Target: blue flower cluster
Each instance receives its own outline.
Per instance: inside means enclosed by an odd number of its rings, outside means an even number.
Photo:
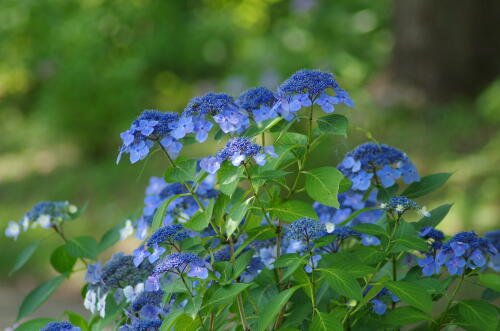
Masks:
[[[315,70],[300,70],[295,73],[278,88],[277,101],[272,110],[278,113],[287,120],[293,119],[298,111],[303,107],[309,107],[315,104],[319,105],[325,112],[330,113],[334,111],[334,106],[340,103],[344,103],[348,106],[354,106],[353,102],[346,91],[341,88],[332,74]],[[329,94],[330,90],[334,95]]]
[[[484,267],[487,263],[488,257],[495,257],[498,253],[497,248],[487,239],[478,237],[475,232],[461,232],[457,234],[445,243],[441,241],[445,238],[441,232],[431,228],[424,228],[420,234],[420,236],[430,241],[430,252],[427,253],[425,258],[419,260],[418,263],[424,275],[429,276],[439,273],[441,267],[443,264],[451,275],[460,275],[464,273],[465,269],[475,269]]]
[[[44,328],[39,331],[81,331],[81,328],[75,326],[68,322],[49,322]]]
[[[57,225],[63,222],[72,220],[78,214],[78,208],[66,201],[49,202],[45,201],[37,204],[21,218],[20,222],[10,221],[5,231],[5,236],[14,238],[15,241],[23,229],[23,231],[27,231],[30,226],[33,228],[39,226],[45,229],[47,229]]]
[[[327,234],[326,228],[324,224],[308,217],[304,217],[296,221],[295,221],[289,225],[285,233],[288,238],[299,241],[304,241],[308,243],[312,240],[320,238]]]
[[[202,279],[206,279],[208,276],[208,269],[206,265],[206,262],[199,258],[196,254],[188,252],[184,252],[180,253],[172,253],[167,256],[155,266],[153,273],[153,277],[158,277],[166,272],[170,272],[178,274],[184,274],[187,270],[187,275],[191,277],[196,277]]]
[[[488,265],[489,267],[497,272],[500,272],[500,230],[495,230],[497,231],[492,231],[485,234],[484,238],[490,242],[497,250],[498,253],[493,256],[490,257],[490,261]]]
[[[187,188],[180,183],[167,183],[163,178],[155,177],[151,177],[148,187],[146,189],[146,196],[144,200],[145,206],[143,210],[143,215],[136,221],[137,233],[137,237],[141,239],[145,238],[147,234],[147,230],[152,223],[153,218],[159,206],[165,201],[177,195],[189,193]],[[171,225],[176,220],[181,223],[185,222],[198,211],[199,206],[196,200],[190,195],[176,197],[168,206],[162,225]],[[215,176],[207,176],[199,185],[196,190],[196,194],[199,200],[204,204],[208,204],[208,199],[214,198],[218,196],[218,191],[214,189],[215,181]]]
[[[266,88],[262,87],[258,87],[256,88],[250,89],[242,93],[237,99],[236,104],[248,112],[253,114],[253,117],[256,122],[261,122],[270,119],[278,117],[278,115],[276,111],[272,109],[272,108],[276,101],[276,99],[273,92]]]
[[[338,167],[345,177],[349,178],[352,182],[352,190],[366,191],[370,187],[372,178],[375,178],[377,185],[381,185],[385,187],[389,187],[395,184],[397,179],[403,177],[404,183],[409,184],[420,180],[418,172],[415,166],[405,154],[393,147],[383,144],[378,144],[370,142],[360,145],[346,155]]]
[[[162,227],[159,229],[148,239],[147,244],[148,247],[152,247],[156,245],[166,244],[172,246],[177,242],[183,241],[189,237],[188,231],[187,233],[184,228],[179,224],[172,224],[174,225],[166,226]]]
[[[266,146],[264,149],[265,154],[261,152],[263,148],[259,145],[252,142],[249,138],[238,137],[232,139],[227,142],[225,148],[216,153],[214,156],[207,157],[201,160],[200,165],[201,168],[210,174],[215,174],[225,160],[230,160],[234,166],[239,166],[249,158],[253,157],[255,161],[258,165],[265,165],[266,161],[266,154],[273,157],[277,157],[275,152],[273,146]]]
[[[145,158],[156,141],[169,152],[170,156],[174,158],[178,155],[182,148],[182,144],[171,135],[172,131],[178,120],[178,114],[170,112],[162,112],[155,110],[144,110],[133,122],[130,129],[120,134],[123,143],[119,150],[119,152],[116,163],[120,162],[122,154],[129,154],[130,162],[134,163]]]
[[[381,315],[385,314],[385,313],[387,309],[387,302],[399,302],[400,300],[397,296],[386,288],[385,287],[380,290],[380,291],[370,302],[372,305],[372,309],[375,314]],[[365,296],[372,287],[372,285],[368,286],[364,293]]]
[[[406,212],[410,210],[416,210],[420,212],[423,216],[429,217],[430,213],[427,212],[426,208],[421,206],[412,200],[404,196],[395,196],[390,198],[390,200],[386,203],[381,203],[381,208],[382,208],[391,213],[394,213],[398,215],[402,215]]]
[[[119,328],[119,331],[158,331],[160,328],[162,324],[162,320],[158,319],[142,320],[144,319],[135,319],[130,326],[130,324],[124,325]]]

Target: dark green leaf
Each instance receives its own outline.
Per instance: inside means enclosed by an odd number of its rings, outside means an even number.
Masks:
[[[300,218],[305,217],[309,217],[317,220],[317,215],[312,206],[313,205],[300,201],[291,200],[280,204],[277,206],[269,208],[275,216],[285,222],[291,222],[295,221]]]
[[[437,173],[439,174],[434,174],[422,177],[420,181],[412,183],[402,194],[402,195],[407,197],[411,199],[414,199],[430,193],[438,189],[451,177],[452,173]]]
[[[67,273],[71,272],[73,267],[76,262],[76,257],[69,255],[66,250],[65,245],[61,245],[53,251],[50,260],[51,264],[55,270],[61,273]]]
[[[339,204],[337,197],[340,183],[343,177],[340,171],[333,167],[322,167],[303,172],[306,174],[306,191],[312,199],[326,205],[338,208]]]
[[[365,234],[376,236],[388,236],[385,229],[378,225],[374,224],[365,223],[361,223],[351,228],[354,230]]]
[[[478,329],[487,331],[491,330],[492,331],[496,330],[497,325],[499,320],[498,316],[498,312],[496,308],[492,305],[484,301],[476,300],[466,300],[464,301],[460,301],[458,305],[458,310],[461,318],[462,318],[467,322],[471,324]]]
[[[383,251],[374,247],[358,246],[360,247],[356,247],[356,249],[352,251],[353,256],[362,263],[364,264],[371,265],[378,263],[384,259],[385,255]]]
[[[251,138],[256,136],[264,132],[269,130],[277,125],[283,118],[281,117],[277,117],[277,118],[266,120],[262,122],[257,125],[250,126],[243,134],[242,136]],[[282,121],[285,122],[287,121]]]
[[[217,198],[214,207],[213,212],[213,216],[217,225],[221,226],[223,217],[226,213],[229,205],[230,200],[229,196],[226,195],[221,193]]]
[[[183,194],[178,194],[171,197],[164,201],[157,209],[153,217],[151,228],[152,233],[153,233],[161,227],[166,214],[167,209],[171,202],[180,197],[190,195],[187,193],[181,193]]]
[[[40,285],[29,293],[24,299],[19,309],[17,319],[18,321],[34,312],[38,307],[45,302],[56,289],[60,286],[64,279],[65,279],[66,275],[60,275],[56,277],[51,279]]]
[[[395,244],[391,251],[394,252],[398,252],[410,250],[427,251],[428,247],[428,245],[425,240],[422,239],[418,237],[403,237],[395,240]]]
[[[385,283],[385,286],[391,291],[399,298],[403,301],[415,307],[428,312],[432,311],[432,300],[430,294],[422,286],[415,283],[404,281],[392,281]]]
[[[384,322],[393,325],[397,326],[401,326],[415,323],[419,322],[423,320],[431,320],[432,318],[428,315],[421,311],[413,307],[409,306],[402,307],[398,307],[394,310],[390,310],[384,317]]]
[[[321,133],[326,134],[331,134],[338,135],[347,136],[348,121],[346,117],[342,115],[336,114],[331,114],[326,116],[318,118],[317,123],[319,129]]]
[[[204,230],[208,226],[211,219],[213,210],[215,203],[215,202],[212,198],[204,211],[200,211],[192,217],[185,223],[183,224],[185,227],[195,231],[200,231]]]
[[[196,171],[197,161],[195,160],[187,160],[181,161],[176,163],[176,167],[172,167],[167,169],[165,173],[165,180],[170,183],[181,182],[193,181],[196,175]]]
[[[97,242],[94,238],[87,236],[79,236],[81,237],[76,237],[67,242],[65,246],[66,252],[71,256],[78,258],[87,258],[95,260],[97,256],[98,246]]]
[[[299,287],[296,286],[281,292],[275,296],[262,308],[260,316],[259,316],[256,330],[261,331],[265,330],[269,324],[273,322],[276,316],[284,305],[288,302],[290,298],[293,294]]]
[[[227,162],[223,162],[220,168],[217,173],[217,183],[220,184],[220,191],[225,194],[231,197],[238,185],[240,177],[241,177],[244,171],[243,167],[237,167],[233,166],[230,162],[226,161]]]
[[[479,277],[479,281],[482,285],[498,292],[500,292],[500,276],[497,274],[491,273],[487,273],[489,274],[480,274]]]
[[[233,266],[233,269],[231,277],[233,280],[240,276],[240,275],[246,268],[252,259],[254,253],[251,249],[237,258]]]
[[[111,247],[115,244],[120,240],[120,231],[124,226],[125,222],[121,222],[106,232],[102,237],[98,245],[98,252],[101,253]]]
[[[362,296],[362,291],[360,286],[356,279],[344,270],[339,268],[328,268],[324,269],[320,269],[321,273],[326,279],[328,283],[334,290],[340,294],[349,298],[357,300],[361,300]]]
[[[172,326],[176,323],[177,319],[184,313],[182,309],[178,310],[174,310],[170,312],[169,313],[165,318],[162,323],[161,327],[159,331],[170,331],[172,330]]]
[[[227,286],[218,288],[210,297],[207,302],[204,306],[220,305],[221,304],[232,302],[239,293],[240,293],[251,285],[250,283],[234,283]]]
[[[310,325],[309,331],[336,331],[334,330],[342,331],[343,329],[342,323],[333,315],[320,312],[317,312],[314,316],[311,326]]]
[[[14,265],[9,274],[10,275],[12,274],[24,266],[34,253],[42,241],[43,240],[39,240],[32,243],[25,248],[23,250],[18,256]]]
[[[444,218],[446,216],[453,205],[454,204],[445,204],[443,205],[438,207],[430,211],[431,216],[422,218],[416,223],[416,227],[419,229],[430,226],[431,227],[436,227]]]

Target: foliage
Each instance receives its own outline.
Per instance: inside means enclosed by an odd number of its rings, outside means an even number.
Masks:
[[[421,177],[408,155],[393,147],[375,142],[364,143],[348,153],[336,168],[327,166],[310,169],[308,159],[320,141],[328,135],[347,135],[347,117],[319,114],[333,112],[335,107],[354,106],[353,102],[331,74],[312,70],[302,70],[293,75],[274,93],[272,102],[257,91],[235,100],[230,95],[210,93],[192,100],[182,113],[143,112],[121,136],[123,144],[118,154],[127,154],[132,164],[146,159],[155,148],[165,155],[168,164],[164,177],[152,177],[147,188],[142,215],[133,222],[127,221],[111,229],[99,240],[89,236],[66,237],[64,227],[78,217],[83,210],[66,202],[41,202],[17,222],[10,222],[5,234],[15,239],[24,231],[37,226],[53,230],[65,242],[50,255],[50,263],[59,275],[38,286],[23,301],[18,316],[19,320],[32,313],[69,277],[78,272],[77,266],[85,266],[84,306],[91,312],[88,319],[72,312],[66,312],[70,323],[39,319],[26,322],[20,328],[28,329],[30,324],[50,330],[100,330],[110,325],[121,331],[154,330],[263,330],[271,329],[334,330],[396,329],[416,322],[422,328],[439,330],[447,324],[472,329],[496,330],[498,310],[490,303],[499,287],[500,231],[489,233],[483,239],[471,230],[448,237],[435,228],[451,208],[451,203],[429,211],[412,199],[426,195],[443,186],[451,174],[437,174]],[[179,156],[184,145],[209,139],[228,140],[219,152],[196,161]],[[134,233],[143,243],[130,255],[117,253],[107,262],[99,262],[101,252]],[[486,287],[484,300],[456,300],[456,296],[465,280]],[[40,243],[36,241],[22,253],[12,271],[16,271],[27,262]],[[445,308],[435,315],[434,304],[442,298],[446,300]],[[296,132],[298,120],[306,122],[307,133]],[[419,213],[422,219],[413,219]]]

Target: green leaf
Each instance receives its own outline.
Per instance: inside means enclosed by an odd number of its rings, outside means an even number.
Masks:
[[[195,160],[186,160],[184,161],[176,162],[176,167],[172,167],[167,169],[164,176],[166,181],[170,183],[181,182],[194,181],[196,175],[196,171],[197,161]]]
[[[262,122],[255,126],[251,126],[244,132],[242,136],[251,138],[256,136],[268,130],[269,130],[278,124],[283,118],[281,117],[277,117],[277,118],[266,120]]]
[[[82,316],[74,312],[68,311],[67,311],[64,313],[68,316],[69,322],[75,326],[80,327],[83,331],[88,330],[88,325],[86,319]]]
[[[240,275],[246,268],[252,259],[254,253],[251,249],[237,258],[234,265],[233,264],[233,269],[231,277],[231,280],[233,280],[240,276]]]
[[[233,301],[236,296],[252,284],[248,283],[234,283],[224,287],[221,287],[214,291],[205,305],[205,307],[214,305],[218,305],[226,303]]]
[[[153,233],[161,227],[166,214],[167,209],[171,202],[180,197],[191,195],[188,193],[181,193],[183,194],[178,194],[171,197],[163,202],[162,203],[158,208],[154,214],[152,223],[151,228],[152,233]]]
[[[420,229],[430,226],[431,227],[436,227],[444,218],[446,216],[453,205],[454,204],[444,204],[430,211],[431,216],[422,218],[416,223],[415,224],[418,229]]]
[[[342,331],[343,329],[342,323],[333,315],[320,312],[317,312],[314,316],[312,323],[308,331]]]
[[[428,293],[424,287],[415,283],[404,281],[392,281],[385,283],[385,286],[391,291],[399,298],[403,301],[411,305],[424,311],[428,312],[432,311],[432,301],[431,297]]]
[[[213,216],[215,220],[216,224],[220,225],[222,224],[223,216],[226,214],[227,208],[229,205],[230,200],[229,196],[226,195],[221,193],[217,198],[214,207],[213,212]]]
[[[104,234],[99,242],[98,247],[98,253],[102,253],[103,252],[114,245],[115,244],[120,240],[120,230],[124,227],[125,223],[126,222],[120,222],[120,223],[116,225],[112,228],[110,229]]]
[[[185,313],[187,313],[190,317],[194,319],[198,313],[201,307],[203,299],[203,295],[197,294],[196,296],[188,298],[188,302],[184,308]]]
[[[275,207],[269,208],[275,216],[285,222],[291,222],[295,221],[300,218],[305,217],[309,217],[314,219],[318,218],[316,213],[313,208],[311,204],[306,203],[302,201],[292,200],[282,203]]]
[[[349,298],[357,300],[362,300],[362,290],[359,284],[354,277],[342,269],[332,268],[326,268],[324,269],[319,269],[327,281],[331,288],[340,294]]]
[[[253,199],[253,196],[244,201],[234,204],[229,213],[227,221],[225,225],[225,229],[228,239],[232,234],[238,227],[238,226],[245,215],[247,211],[250,207],[250,204]]]
[[[321,167],[307,171],[303,171],[306,175],[306,180],[305,187],[308,194],[312,199],[326,205],[338,208],[339,204],[337,197],[340,183],[343,177],[340,171],[333,167]]]
[[[51,255],[50,260],[51,264],[55,270],[62,274],[71,272],[73,267],[76,262],[76,257],[69,255],[66,250],[65,245],[61,245],[54,250]]]
[[[176,323],[177,319],[185,312],[182,310],[176,310],[169,312],[169,313],[165,318],[162,323],[160,330],[161,331],[170,331],[172,330],[172,326]]]
[[[49,318],[36,318],[23,323],[16,328],[15,331],[34,331],[43,329],[48,323],[56,321],[55,319]]]
[[[262,331],[266,329],[268,325],[272,323],[279,312],[284,305],[288,302],[290,298],[293,294],[300,286],[296,286],[281,292],[275,296],[262,308],[260,316],[258,317],[257,328],[258,331]]]
[[[66,275],[60,275],[43,283],[33,290],[24,298],[19,310],[16,321],[18,321],[34,312],[38,307],[45,302],[56,289],[60,286],[64,279],[65,279]]]
[[[356,249],[352,251],[353,256],[362,263],[365,264],[370,265],[378,263],[383,260],[385,256],[384,252],[379,249],[374,247],[358,246]]]
[[[383,236],[387,237],[388,235],[385,229],[378,225],[374,224],[364,223],[362,223],[352,227],[353,230],[366,234],[374,236]]]
[[[439,188],[451,177],[452,173],[437,173],[439,174],[434,174],[423,177],[421,179],[419,182],[415,182],[410,185],[406,189],[401,195],[405,196],[411,199],[414,199],[423,196],[432,192]]]
[[[194,319],[190,316],[187,314],[181,314],[176,320],[175,325],[173,329],[176,330],[197,330],[199,325],[199,321],[198,319]]]
[[[201,210],[192,217],[185,223],[183,225],[188,228],[195,231],[201,231],[207,228],[212,217],[213,207],[214,209],[215,202],[212,198],[204,211],[201,211]]]
[[[481,330],[492,331],[496,330],[499,318],[497,309],[492,305],[484,301],[476,300],[467,300],[458,302],[458,309],[460,316],[467,322],[471,324],[476,328]]]
[[[244,170],[243,167],[237,167],[233,166],[230,162],[226,161],[227,162],[223,162],[220,168],[217,173],[217,182],[220,186],[220,191],[225,194],[231,197],[238,186],[239,180],[242,175]]]
[[[94,238],[87,236],[79,236],[81,237],[76,237],[67,242],[65,246],[66,252],[71,256],[78,258],[87,258],[95,260],[97,256],[98,246],[97,242]]]
[[[500,276],[497,274],[489,273],[487,274],[480,274],[479,277],[479,281],[482,285],[495,291],[500,292]]]
[[[402,307],[398,307],[394,310],[390,310],[388,313],[384,315],[384,322],[391,325],[400,326],[411,324],[419,322],[423,320],[431,320],[432,318],[428,315],[421,311],[413,307],[409,306]]]
[[[398,252],[410,250],[427,251],[428,247],[428,245],[425,240],[422,239],[418,237],[403,237],[395,240],[396,245],[392,248],[391,252]]]
[[[326,116],[318,118],[317,123],[319,129],[321,133],[326,134],[331,134],[338,135],[347,136],[348,121],[346,117],[342,115],[336,114],[331,114]]]
[[[351,189],[352,185],[352,183],[348,178],[344,177],[343,177],[339,184],[339,193],[344,193]]]
[[[25,248],[23,250],[18,256],[15,263],[13,267],[9,273],[9,276],[24,266],[28,261],[34,253],[40,244],[41,244],[42,240],[39,240],[32,243]]]

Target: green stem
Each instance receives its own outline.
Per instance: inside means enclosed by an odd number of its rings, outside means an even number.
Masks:
[[[194,298],[194,296],[191,290],[187,284],[182,274],[183,273],[179,273],[179,275],[184,285],[191,297],[192,298]],[[200,321],[200,323],[203,329],[204,330],[206,331],[207,330],[203,322],[203,320],[200,312],[198,310],[197,315]]]
[[[251,329],[250,328],[247,322],[243,303],[242,299],[241,294],[237,294],[237,304],[240,317],[242,325],[244,331],[248,331]],[[235,265],[235,260],[234,251],[235,253],[233,238],[231,237],[229,238],[230,254],[230,262]],[[239,282],[239,278],[235,282]]]
[[[433,328],[433,330],[440,330],[448,312],[452,305],[455,298],[462,286],[465,278],[467,276],[463,273],[459,279],[459,283],[458,284],[453,291],[451,296],[449,298],[445,309],[438,319],[435,322],[436,325]]]
[[[254,195],[256,200],[259,204],[264,217],[269,225],[276,229],[276,226],[274,225],[262,206],[261,202],[258,196],[258,191],[257,193],[253,186],[252,181],[248,167],[246,163],[244,162],[243,164],[245,172],[245,174],[249,182],[252,192]]]

